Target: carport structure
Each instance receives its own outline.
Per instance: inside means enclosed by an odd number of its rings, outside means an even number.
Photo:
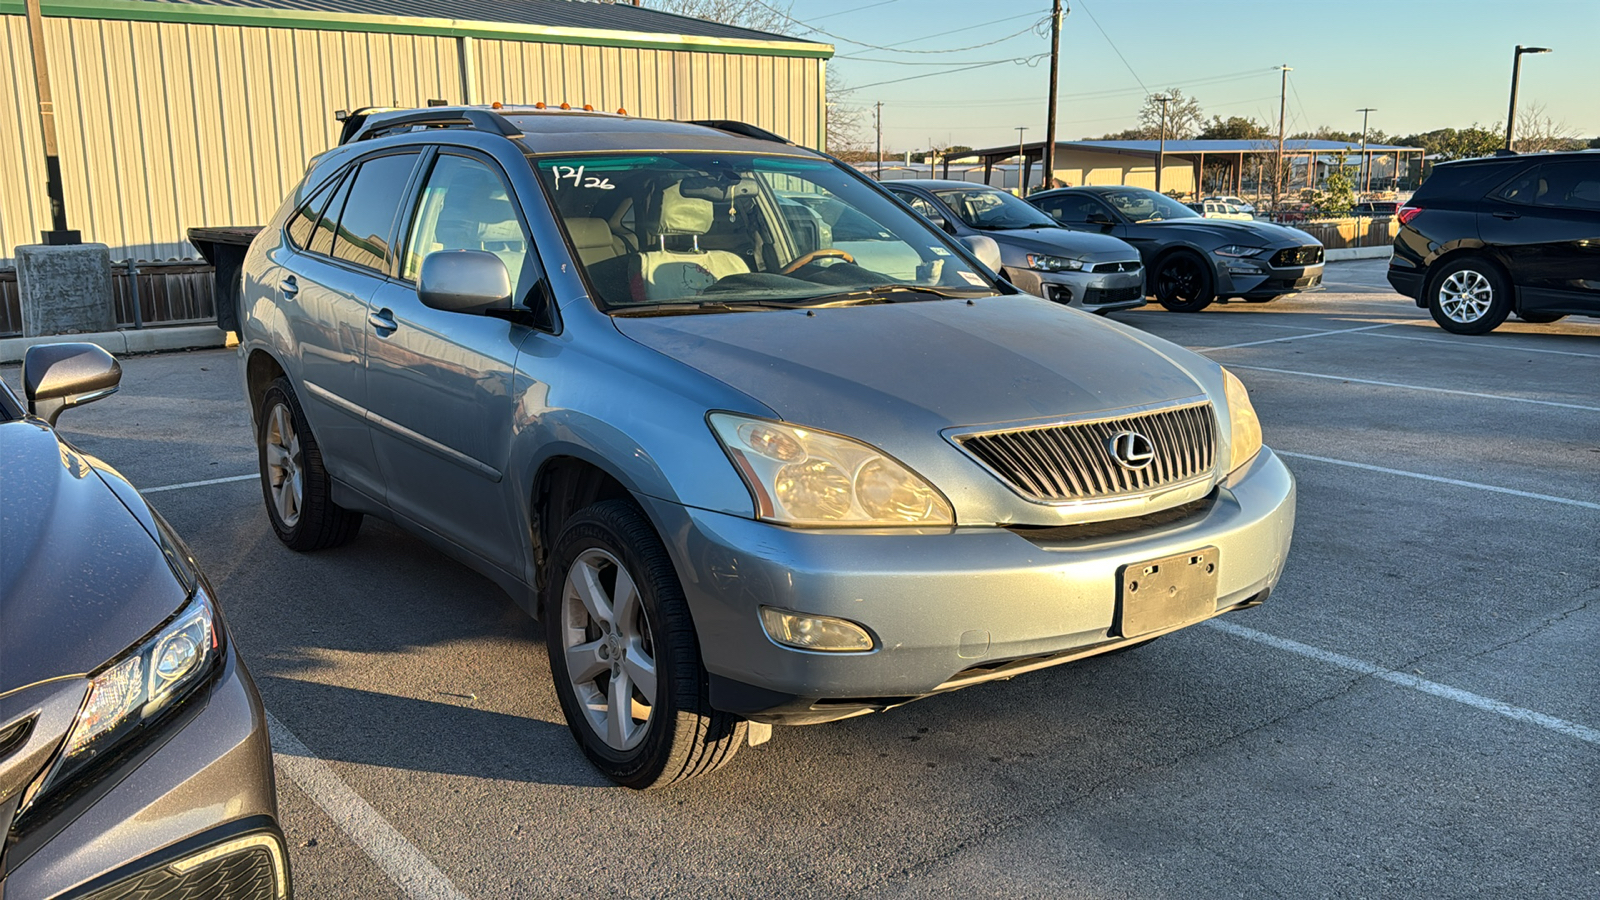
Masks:
[[[1214,189],[1240,193],[1245,183],[1244,173],[1251,157],[1260,161],[1264,172],[1268,158],[1276,155],[1278,148],[1275,140],[1194,140],[1157,140],[1093,140],[1056,142],[1053,175],[1071,185],[1114,184],[1156,188],[1155,168],[1160,160],[1163,190],[1191,193],[1204,189],[1203,176],[1208,161],[1224,163],[1228,173],[1224,187]],[[1413,154],[1420,168],[1424,149],[1369,143],[1363,151],[1359,144],[1338,141],[1298,139],[1284,141],[1283,151],[1287,166],[1286,189],[1313,188],[1344,156],[1346,165],[1357,165],[1371,173],[1374,161],[1389,160],[1388,173],[1380,180],[1392,187],[1402,183],[1401,172],[1409,172]],[[1022,155],[1023,162],[1022,184],[1028,185],[1036,161],[1042,162],[1045,141],[991,148],[973,151],[985,168],[985,182],[996,163]],[[1379,182],[1378,176],[1367,180]]]

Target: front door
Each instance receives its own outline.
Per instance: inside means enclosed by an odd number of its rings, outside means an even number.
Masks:
[[[435,159],[411,207],[403,259],[397,278],[382,286],[372,300],[372,320],[367,341],[367,366],[373,442],[386,485],[389,506],[397,513],[507,571],[520,573],[526,526],[517,520],[519,505],[512,495],[509,463],[516,399],[514,380],[519,344],[545,337],[542,332],[479,312],[446,312],[422,305],[416,291],[422,259],[431,252],[471,249],[493,252],[505,263],[520,301],[543,277],[522,216],[499,166],[487,156],[444,150]]]
[[[1499,247],[1507,258],[1518,295],[1518,310],[1534,313],[1600,313],[1600,159],[1594,160],[1565,160],[1542,163],[1518,176],[1486,200],[1486,211],[1478,214],[1480,235],[1487,245]]]

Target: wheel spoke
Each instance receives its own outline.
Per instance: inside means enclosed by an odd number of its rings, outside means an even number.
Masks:
[[[608,693],[607,728],[607,740],[612,746],[620,748],[625,746],[633,730],[632,699],[632,684],[625,674],[613,673]]]
[[[286,464],[289,458],[289,454],[279,445],[273,443],[269,443],[265,446],[268,465],[276,469],[281,468]]]
[[[638,688],[640,692],[651,704],[655,703],[657,682],[655,662],[644,654],[641,648],[636,645],[630,645],[627,649],[623,662],[623,669],[630,681]]]
[[[598,578],[598,572],[593,564],[584,559],[575,563],[570,576],[573,587],[591,619],[604,628],[609,629],[614,621],[612,607]]]
[[[616,571],[616,583],[612,593],[613,601],[612,605],[614,629],[626,639],[636,638],[642,630],[635,625],[640,616],[639,597],[637,587],[625,568],[618,567]]]
[[[566,649],[566,663],[571,681],[576,685],[592,682],[602,674],[609,670],[609,663],[600,657],[599,650],[604,643],[603,639],[572,646]]]

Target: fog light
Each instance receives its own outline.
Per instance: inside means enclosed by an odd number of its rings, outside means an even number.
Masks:
[[[875,642],[865,628],[853,622],[833,617],[809,615],[763,606],[760,611],[763,625],[769,636],[778,643],[799,649],[823,652],[867,652],[874,648]]]

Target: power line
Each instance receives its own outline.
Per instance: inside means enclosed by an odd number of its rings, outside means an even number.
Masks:
[[[941,71],[928,73],[850,87],[846,91],[854,91],[867,88],[899,83],[907,81],[972,70],[1010,62],[1022,63],[1032,66],[1049,55],[1045,53],[1031,57],[972,65]]]
[[[849,13],[856,13],[867,9],[899,2],[899,0],[879,0],[879,2],[873,3],[866,6],[856,7],[814,17],[819,20]]]
[[[1266,69],[1224,75],[1212,76],[1170,83],[1171,87],[1211,86],[1236,81],[1242,81],[1262,77],[1276,70]],[[1104,99],[1120,95],[1141,94],[1141,88],[1123,88],[1060,95],[1060,100]],[[1008,106],[1037,105],[1041,100],[1035,99],[988,101],[974,105],[991,106]],[[927,101],[897,101],[896,106],[942,108],[951,105],[944,101],[931,100]]]
[[[1080,5],[1113,50],[1138,83],[1145,94],[1151,93],[1137,74],[1115,43],[1109,36],[1084,1],[1080,0]]]
[[[1034,24],[1016,32],[994,40],[983,43],[966,45],[961,47],[924,50],[895,49],[893,45],[887,46],[870,44],[829,32],[792,16],[781,10],[771,6],[762,0],[752,0],[758,5],[800,27],[835,40],[870,49],[889,52],[913,54],[945,54],[965,51],[994,45],[1030,32],[1035,28]],[[918,38],[900,43],[908,43],[923,39]],[[1030,13],[1036,20],[1040,20],[1039,16]],[[931,37],[940,35],[930,35],[924,37]]]

